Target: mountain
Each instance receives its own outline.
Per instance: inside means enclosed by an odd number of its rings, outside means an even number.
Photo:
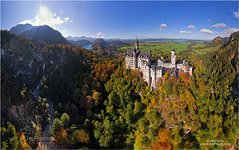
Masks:
[[[39,26],[33,26],[29,24],[23,24],[25,25],[20,24],[10,29],[10,32],[24,37],[28,39],[30,39],[34,41],[38,41],[49,44],[69,44],[69,43],[62,35],[59,31],[55,30],[47,25]]]
[[[212,40],[212,43],[219,43],[223,41],[223,38],[219,36],[215,38]]]
[[[110,39],[106,40],[102,38],[100,38],[96,39],[96,40],[92,42],[92,45],[93,49],[96,49],[100,47],[101,49],[110,50],[116,50],[120,47],[129,45],[129,42],[123,41],[124,40]]]
[[[211,41],[213,44],[219,44],[226,45],[224,44],[228,43],[229,39],[230,38],[226,37],[223,38],[219,36],[215,38]]]
[[[84,46],[92,44],[91,43],[91,42],[87,40],[83,39],[81,40],[76,41],[72,40],[68,40],[69,42],[76,46],[84,47]]]
[[[127,46],[131,43],[121,40],[107,40],[108,46],[107,44],[107,49],[116,50],[121,47],[126,46]]]
[[[68,41],[72,44],[80,47],[85,48],[90,46],[90,50],[91,49],[97,50],[98,48],[104,50],[116,50],[120,47],[129,45],[129,42],[123,41],[125,40],[115,39],[105,39],[101,38],[95,39],[92,41],[93,38],[89,38],[82,36],[84,37],[78,37],[78,38],[69,36],[71,37],[67,37]],[[79,40],[76,40],[77,39]]]
[[[125,42],[121,40],[113,40],[111,41],[107,41],[109,45],[117,46],[121,47],[119,46],[124,46],[130,44],[127,42]]]
[[[35,27],[30,24],[19,24],[15,26],[10,29],[10,32],[14,33],[18,35],[22,33],[30,30],[34,28]]]
[[[64,38],[68,39],[66,40],[73,41],[86,40],[90,42],[92,42],[96,39],[95,38],[83,36],[77,37],[79,36],[69,36]]]
[[[64,37],[69,41],[76,41],[80,39],[80,37],[74,36],[66,36],[68,37]]]
[[[105,49],[108,44],[103,38],[99,38],[95,40],[92,42],[92,45],[93,49]]]

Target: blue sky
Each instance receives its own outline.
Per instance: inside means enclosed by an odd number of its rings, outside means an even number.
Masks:
[[[203,1],[199,1],[195,2],[191,1],[176,2],[168,1],[153,1],[149,2],[143,1],[125,1],[121,2],[111,1],[103,1],[105,2],[96,1],[92,2],[88,1],[70,1],[72,2],[62,1],[57,2],[51,1],[31,1],[20,2],[14,1],[1,1],[1,29],[9,29],[19,23],[30,23],[34,25],[39,25],[46,24],[60,31],[65,36],[82,36],[112,38],[135,38],[136,36],[140,38],[173,38],[206,39],[211,39],[217,36],[227,36],[231,33],[239,30],[238,25],[239,12],[238,11],[238,1],[213,1],[209,2]]]

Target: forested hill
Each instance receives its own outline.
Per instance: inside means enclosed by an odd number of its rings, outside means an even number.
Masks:
[[[206,54],[200,57],[200,60],[194,61],[196,66],[195,73],[196,77],[205,79],[204,83],[213,87],[209,91],[211,90],[211,93],[218,95],[225,96],[224,92],[232,92],[234,97],[239,96],[238,89],[238,75],[239,75],[237,71],[239,70],[238,56],[239,32],[236,32],[231,35],[229,40],[228,43],[223,46],[218,50],[214,53]],[[222,88],[224,87],[228,87],[226,89]],[[232,87],[232,91],[230,90]]]
[[[50,149],[108,148],[137,149],[213,149],[225,148],[223,149],[237,148],[239,131],[238,126],[238,76],[236,70],[238,66],[238,32],[231,35],[229,42],[215,52],[202,56],[193,55],[188,58],[194,67],[193,77],[181,72],[177,78],[166,73],[160,81],[157,89],[152,91],[143,80],[141,72],[126,69],[123,58],[103,58],[83,49],[68,45],[50,45],[31,41],[5,31],[1,31],[1,55],[2,95],[1,99],[2,109],[1,135],[2,139],[1,149],[20,149],[41,148],[45,146]]]
[[[90,68],[93,58],[88,58],[94,55],[79,48],[78,48],[67,45],[48,45],[28,40],[10,33],[7,31],[1,31],[1,71],[2,79],[1,77],[2,91],[2,125],[5,126],[8,121],[16,125],[18,131],[30,127],[25,131],[27,135],[32,132],[33,128],[32,123],[40,125],[42,129],[46,127],[46,122],[49,122],[48,111],[50,104],[45,97],[41,97],[45,88],[51,90],[53,89],[62,88],[62,91],[58,91],[58,93],[67,95],[66,87],[70,86],[71,81],[75,74],[78,74],[72,72],[79,72],[82,78],[88,77],[87,73],[90,73]],[[56,82],[51,86],[45,85],[51,80]],[[51,95],[57,96],[54,92]],[[68,92],[72,92],[69,89]],[[12,146],[7,148],[13,148]]]
[[[3,127],[3,139],[6,139],[2,146],[4,148],[17,149],[25,145],[18,145],[18,138],[16,132],[11,130],[15,125],[18,132],[23,131],[23,136],[29,137],[33,137],[37,134],[38,138],[45,136],[46,132],[50,132],[46,138],[51,137],[51,131],[49,128],[52,124],[54,118],[60,117],[65,111],[74,119],[71,123],[79,124],[76,130],[81,128],[79,123],[83,124],[86,111],[83,107],[88,107],[88,100],[86,99],[89,93],[88,92],[92,93],[94,88],[99,91],[101,91],[102,84],[97,82],[98,78],[94,79],[92,71],[99,69],[99,72],[96,72],[96,76],[105,80],[109,79],[109,74],[114,67],[113,60],[108,65],[109,59],[104,59],[97,56],[90,52],[75,46],[58,44],[59,45],[50,45],[35,41],[29,40],[6,31],[1,31],[1,76],[2,92],[1,96],[2,104],[2,126],[7,128],[12,131],[6,131]],[[36,148],[37,141],[28,141],[31,146]],[[8,138],[14,138],[16,143],[12,144],[8,140]],[[98,74],[100,73],[105,73],[102,77]],[[41,132],[36,131],[40,126]],[[105,67],[109,69],[105,71]],[[100,68],[102,63],[103,68]],[[98,62],[100,66],[97,67]]]

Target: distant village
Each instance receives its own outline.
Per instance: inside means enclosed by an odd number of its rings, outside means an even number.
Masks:
[[[143,77],[144,79],[151,88],[151,89],[155,89],[159,80],[167,71],[171,74],[177,76],[178,72],[183,72],[188,73],[191,77],[193,69],[193,68],[187,64],[184,59],[182,63],[176,63],[176,55],[175,50],[171,50],[171,62],[164,62],[163,58],[160,58],[155,61],[152,60],[151,52],[146,52],[139,50],[139,44],[138,39],[135,44],[135,45],[134,49],[129,49],[127,50],[125,58],[126,68],[131,69],[138,70],[143,73]]]

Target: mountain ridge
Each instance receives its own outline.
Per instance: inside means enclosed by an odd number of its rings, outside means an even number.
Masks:
[[[9,31],[16,34],[32,40],[34,41],[38,41],[49,44],[70,44],[62,35],[59,31],[55,30],[49,26],[47,25],[37,26],[33,26],[29,24],[18,24],[10,29]]]

